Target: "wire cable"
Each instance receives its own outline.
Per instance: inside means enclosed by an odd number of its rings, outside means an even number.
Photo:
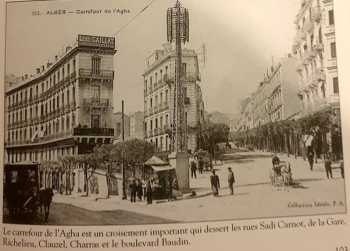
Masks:
[[[156,0],[152,0],[142,9],[133,17],[126,23],[114,33],[111,35],[116,36],[122,31],[130,24],[140,15],[150,7]]]

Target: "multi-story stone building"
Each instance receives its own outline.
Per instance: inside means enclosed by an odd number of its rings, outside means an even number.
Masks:
[[[130,117],[126,114],[124,114],[124,128],[123,125],[123,117],[122,112],[118,112],[114,114],[114,127],[115,135],[114,142],[120,142],[123,140],[123,136],[122,134],[124,133],[124,140],[126,140],[130,138]]]
[[[54,60],[38,68],[35,75],[24,75],[19,82],[10,86],[6,91],[5,108],[6,112],[5,133],[6,162],[57,160],[59,156],[70,154],[79,154],[91,151],[95,144],[108,143],[112,141],[114,133],[112,121],[112,100],[114,73],[113,66],[113,57],[116,52],[115,47],[115,39],[111,37],[106,37],[83,35],[79,35],[73,47],[67,47],[65,53],[59,56],[55,56]]]
[[[165,44],[163,50],[157,50],[150,56],[146,59],[146,69],[143,75],[144,79],[144,110],[145,120],[144,124],[145,132],[145,137],[147,141],[154,143],[158,151],[171,151],[171,128],[173,121],[174,105],[175,60],[176,58],[175,51],[170,44]],[[185,117],[187,124],[188,150],[194,151],[197,149],[198,135],[204,120],[204,106],[201,89],[199,82],[201,81],[200,77],[197,53],[193,50],[183,48],[182,55],[183,82],[185,101]]]
[[[288,57],[283,58],[279,64],[271,67],[265,76],[263,81],[259,85],[256,91],[248,98],[242,102],[241,114],[241,118],[238,122],[239,124],[237,127],[242,131],[258,127],[268,123],[295,118],[300,114],[301,106],[298,97],[298,76],[296,72],[297,59],[288,54]]]
[[[323,110],[327,107],[331,107],[337,110],[339,109],[339,91],[336,55],[336,47],[334,21],[333,0],[303,0],[295,21],[297,32],[293,48],[294,52],[299,58],[299,64],[297,69],[299,74],[299,97],[303,107],[303,116],[316,113]]]
[[[140,111],[139,111],[130,115],[130,138],[133,139],[144,139],[144,113]]]

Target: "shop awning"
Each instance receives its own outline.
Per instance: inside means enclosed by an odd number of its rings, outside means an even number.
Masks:
[[[155,165],[159,166],[162,165],[167,165],[167,163],[159,158],[160,157],[155,156],[153,156],[143,164],[152,166]]]
[[[174,167],[167,165],[165,166],[151,166],[154,171],[157,172],[166,171],[175,169]]]

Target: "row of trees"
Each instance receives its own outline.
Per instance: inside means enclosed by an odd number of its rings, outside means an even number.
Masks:
[[[334,112],[331,109],[311,115],[298,120],[290,120],[278,121],[273,123],[269,123],[254,129],[236,133],[232,135],[232,139],[238,143],[239,145],[272,152],[283,152],[289,154],[299,155],[303,154],[304,142],[303,135],[312,135],[314,138],[312,146],[318,156],[327,152],[331,149],[336,155],[341,149],[341,139],[340,120]],[[330,135],[331,140],[328,139]]]
[[[57,161],[45,161],[41,163],[41,184],[46,187],[48,182],[62,193],[69,195],[73,189],[74,185],[74,170],[79,169],[83,171],[86,196],[89,196],[89,182],[96,169],[100,169],[106,171],[106,180],[108,188],[108,194],[111,183],[111,178],[112,172],[121,172],[121,167],[123,163],[129,175],[135,175],[135,167],[140,166],[155,154],[155,149],[154,145],[143,140],[135,139],[115,144],[104,144],[96,146],[92,152],[87,154],[73,155],[68,155],[60,157]],[[226,124],[207,123],[202,129],[198,137],[198,149],[205,150],[209,153],[211,164],[213,159],[217,159],[221,151],[217,144],[222,143],[227,143],[229,139],[229,128]]]
[[[113,167],[117,166],[121,166],[122,162],[127,169],[136,165],[141,165],[154,154],[154,146],[146,141],[135,139],[115,144],[103,144],[95,147],[92,153],[77,155],[68,155],[60,157],[58,161],[46,161],[41,164],[41,171],[43,175],[42,183],[45,187],[48,179],[48,176],[51,172],[51,183],[55,186],[62,192],[63,187],[67,195],[71,193],[74,185],[72,181],[75,169],[79,169],[83,170],[86,195],[87,197],[89,194],[89,182],[96,169],[106,170],[106,175],[108,190],[108,197],[110,190],[109,192],[112,172],[122,170],[113,170]]]

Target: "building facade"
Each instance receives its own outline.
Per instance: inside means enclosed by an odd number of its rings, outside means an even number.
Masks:
[[[133,139],[144,139],[144,113],[140,111],[139,111],[130,115],[130,138]]]
[[[126,140],[130,138],[130,117],[126,114],[124,114],[124,128],[123,125],[123,119],[122,112],[118,112],[114,114],[114,127],[115,135],[114,142],[121,142],[123,139],[123,129],[124,131],[124,140]]]
[[[113,57],[116,52],[115,47],[115,39],[111,37],[106,37],[83,35],[79,35],[74,46],[68,46],[63,54],[55,57],[53,61],[39,67],[34,75],[24,75],[17,84],[13,84],[6,90],[5,109],[6,113],[5,130],[5,140],[6,162],[10,162],[56,160],[62,155],[79,154],[90,152],[96,144],[111,143],[114,133],[112,118],[112,100],[114,73]]]
[[[297,118],[301,110],[301,106],[298,97],[298,75],[296,69],[298,60],[289,54],[287,57],[283,58],[279,64],[271,67],[265,75],[264,80],[259,85],[256,91],[249,97],[242,102],[241,107],[241,116],[237,127],[239,131],[243,131],[259,127],[266,124],[289,119]]]
[[[156,148],[159,152],[165,152],[172,151],[171,146],[171,137],[174,112],[175,65],[176,57],[175,51],[170,44],[165,44],[163,50],[157,50],[150,56],[146,59],[146,69],[143,75],[144,79],[144,130],[146,140],[155,144]],[[197,149],[198,138],[204,119],[204,106],[200,84],[200,77],[197,53],[193,50],[183,48],[182,57],[183,81],[185,101],[185,118],[187,122],[187,148],[193,152]]]
[[[303,0],[295,21],[297,32],[293,47],[294,53],[299,57],[299,62],[297,70],[299,74],[299,97],[303,107],[303,111],[302,116],[306,116],[323,110],[327,107],[332,107],[339,110],[339,89],[338,80],[336,47],[334,21],[333,0]]]

